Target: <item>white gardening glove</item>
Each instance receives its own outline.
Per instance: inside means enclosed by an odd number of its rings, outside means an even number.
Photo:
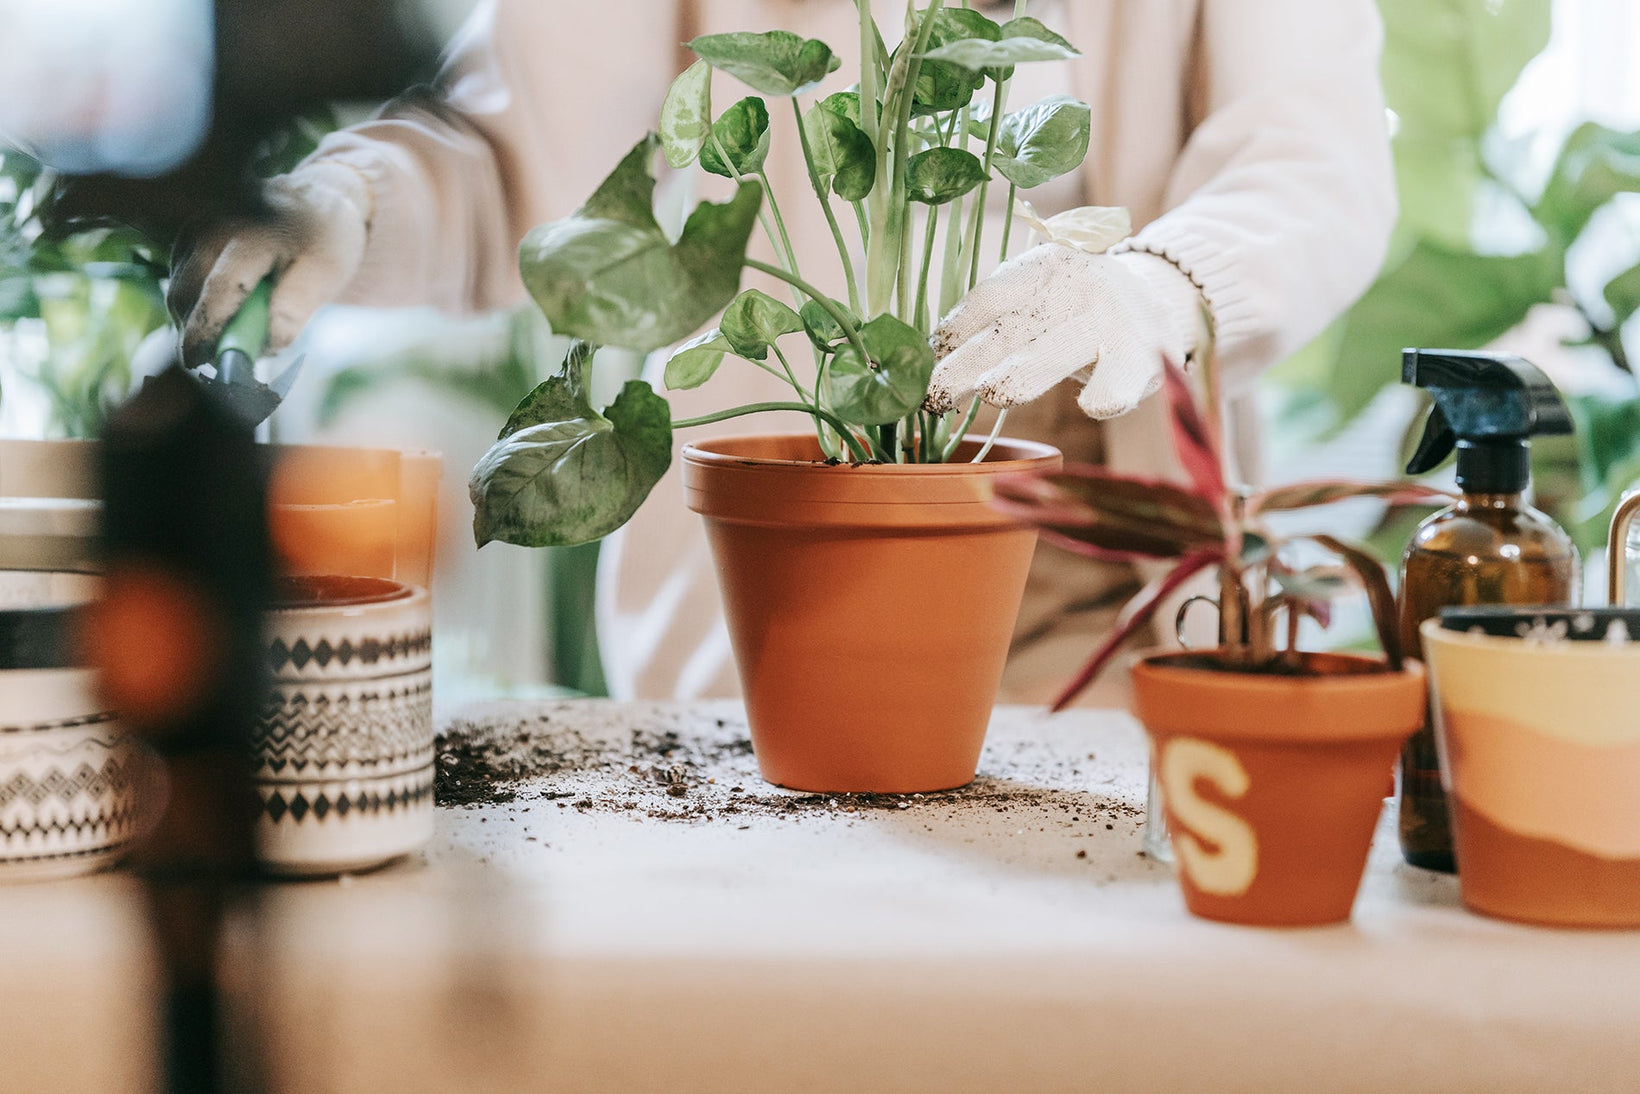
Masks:
[[[182,332],[184,363],[193,368],[210,360],[223,328],[257,284],[270,273],[276,278],[270,305],[268,350],[277,351],[290,343],[319,308],[336,299],[346,288],[362,262],[374,202],[366,180],[356,169],[340,163],[316,161],[266,183],[265,197],[270,217],[229,232],[218,231],[189,248],[172,272],[167,303]]]
[[[1085,382],[1077,403],[1090,418],[1103,419],[1124,415],[1161,387],[1165,361],[1182,368],[1196,344],[1201,319],[1202,297],[1193,283],[1168,260],[1144,252],[1090,253],[1062,241],[1039,245],[1000,266],[969,293],[942,322],[932,338],[938,362],[929,385],[928,408],[943,413],[967,402],[975,394],[991,405],[1006,408],[1033,401],[1070,377]]]

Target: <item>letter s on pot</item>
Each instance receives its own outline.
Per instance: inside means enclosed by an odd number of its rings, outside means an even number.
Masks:
[[[1212,895],[1231,897],[1246,893],[1258,871],[1258,847],[1255,832],[1246,821],[1196,793],[1197,781],[1206,781],[1232,801],[1246,794],[1251,781],[1237,757],[1226,749],[1196,738],[1173,738],[1162,747],[1159,771],[1168,806],[1176,825],[1173,841],[1180,864],[1197,888]],[[1218,848],[1211,851],[1203,841]]]

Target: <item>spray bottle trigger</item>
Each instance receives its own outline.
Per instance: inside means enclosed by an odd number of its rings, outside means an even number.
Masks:
[[[1456,447],[1457,437],[1440,405],[1436,403],[1431,408],[1424,433],[1406,468],[1407,474],[1423,474],[1436,468]]]

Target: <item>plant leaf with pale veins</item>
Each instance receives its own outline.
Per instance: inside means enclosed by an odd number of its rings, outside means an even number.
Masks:
[[[682,169],[695,161],[711,133],[710,65],[703,61],[697,61],[684,70],[672,83],[662,103],[659,122],[659,134],[667,163],[675,169]]]
[[[652,205],[655,180],[649,167],[660,140],[652,133],[637,144],[585,204],[570,217],[534,228],[519,248],[522,280],[555,332],[646,353],[692,335],[737,294],[747,244],[761,204],[762,190],[756,181],[744,182],[729,203],[700,203],[688,219],[676,244],[669,241],[655,218]]]
[[[1005,115],[999,128],[997,150],[992,162],[1001,175],[1022,189],[1035,187],[1074,170],[1085,158],[1090,138],[1091,112],[1087,104],[1066,95],[1054,95],[1015,112]]]
[[[754,95],[740,100],[727,109],[712,125],[714,139],[708,141],[700,151],[701,167],[710,173],[729,178],[752,175],[761,172],[770,147],[769,117],[765,103]],[[720,143],[734,169],[726,166],[718,150]]]
[[[882,425],[898,421],[922,405],[934,364],[933,352],[926,338],[911,326],[886,313],[858,328],[870,361],[865,361],[851,342],[840,347],[826,374],[830,408],[847,422],[863,425]]]
[[[629,381],[604,415],[596,414],[566,376],[551,378],[529,395],[514,416],[541,418],[500,439],[475,466],[468,486],[475,509],[474,536],[479,547],[494,540],[530,547],[573,545],[599,539],[625,524],[669,466],[671,455],[671,423],[668,403],[641,381]]]
[[[720,321],[719,329],[733,352],[747,360],[765,361],[771,344],[781,335],[805,330],[798,312],[756,288],[743,291],[729,306]]]
[[[859,126],[858,93],[840,91],[814,105],[804,117],[803,125],[821,184],[846,201],[864,200],[874,185],[876,169],[876,152],[872,140]]]
[[[700,36],[689,42],[689,48],[714,67],[729,73],[763,94],[785,97],[807,92],[840,66],[840,61],[826,44],[816,39],[805,39],[788,31],[775,30],[761,33],[741,32]]]
[[[730,346],[728,341],[716,327],[679,346],[666,363],[663,382],[669,390],[681,390],[694,388],[703,384],[715,374]]]

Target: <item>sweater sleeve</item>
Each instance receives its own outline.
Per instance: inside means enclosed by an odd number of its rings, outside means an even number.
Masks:
[[[1202,289],[1216,321],[1221,365],[1231,386],[1243,384],[1311,339],[1365,290],[1383,259],[1397,209],[1384,100],[1377,70],[1383,31],[1372,0],[1201,0],[1197,66],[1199,117],[1169,178],[1165,212],[1136,235],[1127,247],[1167,257]]]
[[[437,93],[397,100],[370,121],[327,136],[311,159],[346,164],[366,178],[373,199],[363,263],[340,299],[347,303],[381,305],[427,304],[454,312],[511,306],[525,298],[516,262],[518,244],[531,226],[568,214],[626,149],[616,140],[640,133],[658,105],[676,64],[676,7],[651,0],[601,0],[596,6],[522,0],[482,0],[449,48]],[[609,42],[611,26],[642,27],[646,33],[622,35],[618,49]]]

